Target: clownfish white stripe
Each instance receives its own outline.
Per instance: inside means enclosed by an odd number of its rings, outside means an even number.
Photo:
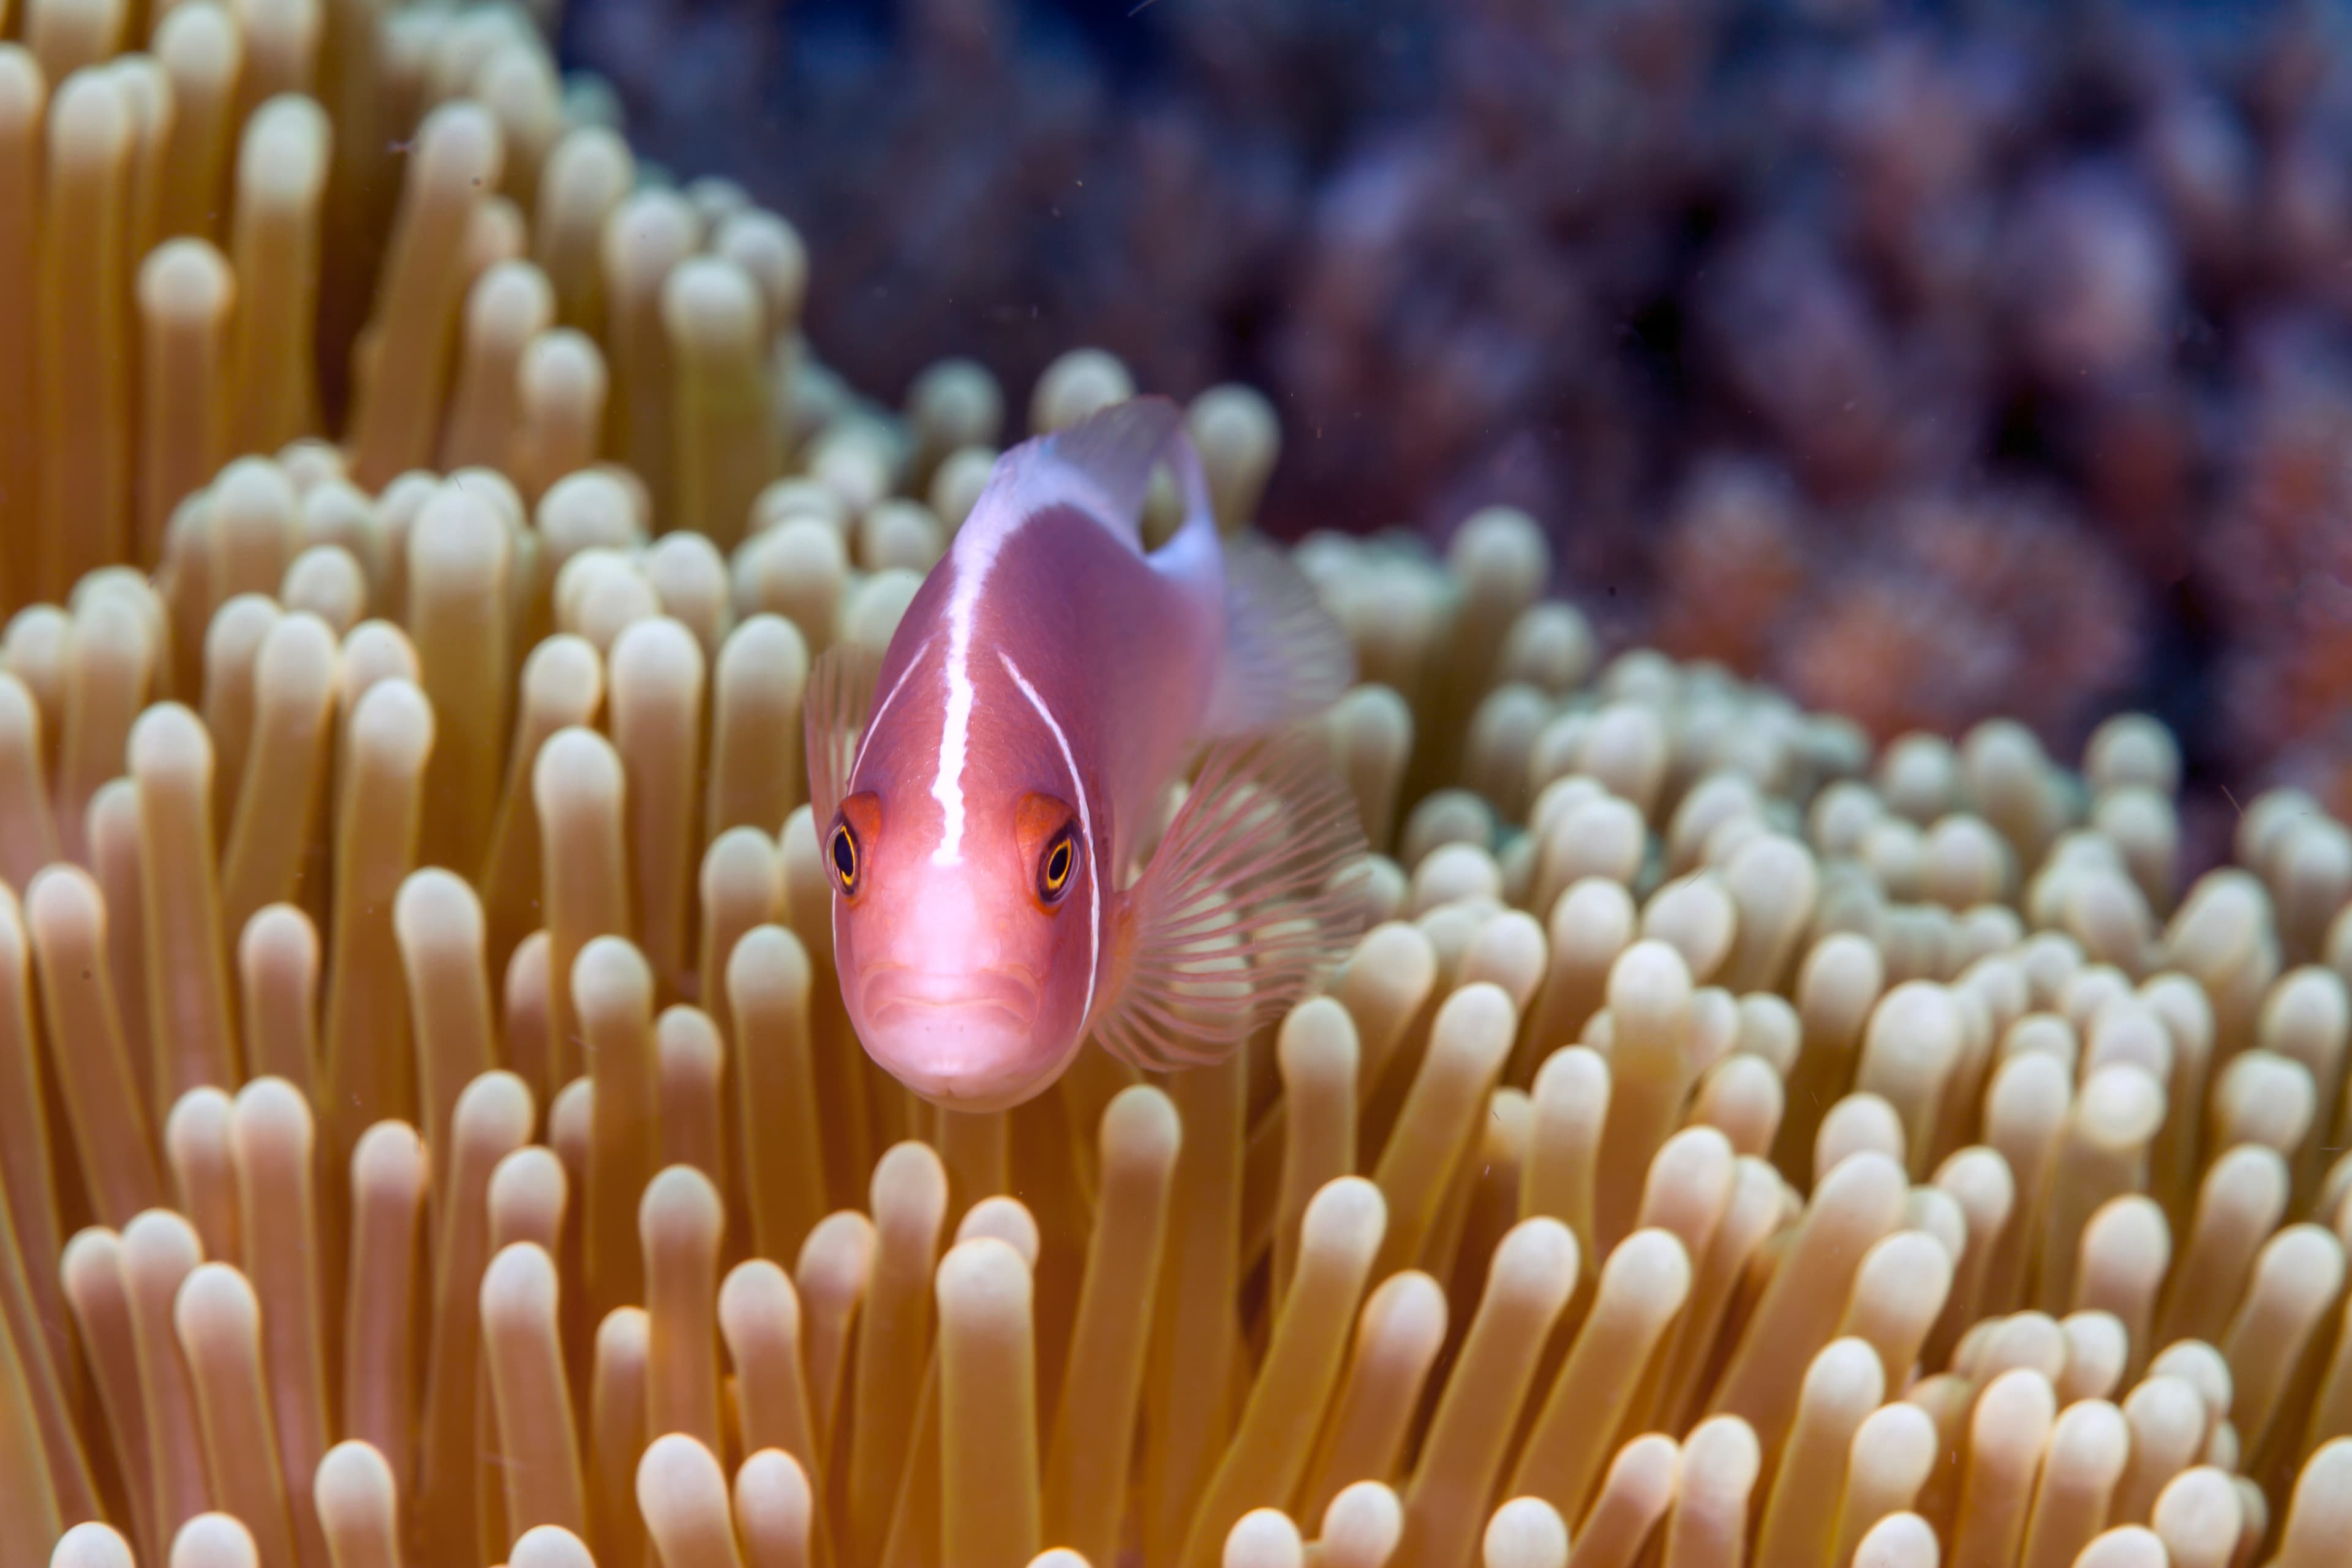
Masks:
[[[929,793],[942,808],[942,836],[930,858],[938,866],[959,865],[966,810],[962,785],[975,694],[969,667],[978,602],[1003,542],[1026,521],[1025,514],[999,528],[968,528],[958,535],[952,555],[955,582],[946,607],[949,640],[943,661],[947,690],[938,770]]]
[[[953,543],[947,562],[956,575],[945,608],[949,640],[943,661],[947,692],[937,771],[929,793],[942,808],[942,836],[929,858],[940,867],[959,865],[966,815],[963,784],[976,695],[970,668],[977,607],[999,552],[1008,540],[1038,515],[1043,502],[1066,500],[1118,537],[1127,536],[1107,521],[1108,500],[1093,478],[1034,443],[1006,454]]]
[[[1082,868],[1087,879],[1089,896],[1089,966],[1084,1003],[1079,1015],[1082,1027],[1090,1016],[1099,975],[1101,950],[1100,887],[1096,869],[1095,846],[1087,792],[1066,734],[1037,691],[1014,663],[1010,655],[1000,649],[999,658],[1005,670],[1050,730],[1071,777],[1079,819],[1080,831],[1087,853]]]
[[[929,643],[916,650],[881,703],[873,710],[865,725],[856,752],[845,777],[854,780],[882,718],[928,652]]]

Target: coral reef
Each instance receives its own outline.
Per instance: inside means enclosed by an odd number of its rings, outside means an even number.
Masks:
[[[2294,783],[2352,813],[2352,664],[2336,655],[2349,514],[2288,428],[2352,397],[2351,192],[2336,170],[2352,102],[2352,35],[2324,4],[1902,6],[1783,0],[1678,0],[1664,5],[1197,0],[1116,7],[957,0],[894,8],[577,0],[567,47],[619,84],[641,144],[683,167],[723,169],[801,223],[817,258],[813,336],[862,386],[898,388],[939,353],[971,353],[1017,386],[1076,341],[1116,351],[1147,384],[1184,394],[1234,376],[1263,387],[1295,437],[1265,512],[1271,531],[1403,526],[1438,538],[1480,504],[1517,504],[1552,529],[1561,583],[1609,636],[1719,658],[1818,705],[1851,706],[1885,741],[1907,725],[2017,715],[2065,752],[2118,701],[2154,710],[2184,737],[2193,837],[2213,840],[2262,784]],[[1810,591],[1741,586],[1685,520],[1695,476],[1727,463],[1759,471],[1781,490],[1776,552]],[[1960,536],[2007,567],[1954,584],[1909,534],[1921,513],[1979,520]],[[2084,595],[2081,644],[2056,650],[2041,605],[2001,587],[2011,571]],[[681,76],[665,47],[689,41],[726,71]],[[1889,606],[1918,604],[1917,626],[1888,629]]]
[[[1360,874],[1381,918],[1319,994],[1224,1066],[1144,1079],[1092,1051],[1050,1092],[1007,1113],[933,1112],[870,1066],[848,1031],[830,967],[830,894],[793,750],[810,647],[886,637],[913,579],[888,519],[929,513],[795,474],[765,489],[731,560],[688,531],[648,539],[616,471],[566,475],[526,515],[495,471],[404,475],[370,497],[320,443],[230,464],[184,511],[158,587],[112,567],[82,578],[42,668],[9,650],[0,944],[7,1092],[0,1450],[7,1561],[104,1563],[1219,1564],[1789,1563],[2322,1564],[2351,1550],[2351,1094],[2352,833],[2291,792],[2252,804],[2231,866],[2181,887],[2176,746],[2142,715],[2104,723],[2074,772],[2008,720],[1873,751],[1853,722],[1646,649],[1601,661],[1523,513],[1480,513],[1442,561],[1393,542],[1314,535],[1298,557],[1354,638],[1365,674],[1324,724],[1378,853]],[[1222,497],[1246,496],[1252,475],[1213,405],[1192,412]],[[1065,363],[1036,405],[1066,416],[1108,370],[1100,357]],[[191,572],[270,563],[275,596]],[[404,612],[365,616],[402,560]],[[299,545],[322,512],[342,542]]]

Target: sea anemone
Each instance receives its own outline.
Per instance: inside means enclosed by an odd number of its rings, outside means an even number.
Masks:
[[[1412,541],[1315,534],[1295,555],[1354,641],[1362,679],[1319,721],[1375,847],[1359,875],[1378,918],[1326,987],[1222,1066],[1142,1076],[1089,1050],[1052,1090],[1005,1113],[935,1111],[871,1065],[841,1009],[799,732],[811,657],[837,641],[878,647],[961,520],[1003,436],[1003,395],[977,365],[942,363],[893,411],[848,394],[795,333],[806,262],[791,227],[724,185],[653,183],[517,12],[171,6],[147,56],[121,56],[122,13],[44,0],[0,81],[0,470],[16,612],[0,662],[0,1566],[824,1568],[2317,1568],[2352,1554],[2352,834],[2294,791],[2250,802],[2229,865],[2184,882],[2174,741],[2144,716],[2111,718],[2070,770],[2011,721],[1889,743],[1712,665],[1632,648],[1602,664],[1530,518],[1492,508],[1465,521],[1441,560]],[[1265,401],[1226,386],[1190,405],[1223,524],[1246,530],[1280,444]],[[1033,429],[1059,426],[1132,389],[1118,360],[1089,351],[1055,362],[1028,404]],[[406,158],[395,209],[371,198],[384,130]]]

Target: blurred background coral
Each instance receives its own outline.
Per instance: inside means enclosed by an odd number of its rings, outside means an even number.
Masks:
[[[1862,0],[1561,5],[1532,0],[1160,0],[1020,5],[1013,0],[578,0],[564,13],[564,58],[613,81],[643,155],[736,181],[799,226],[812,251],[809,339],[852,384],[889,398],[941,353],[971,354],[1016,388],[1076,342],[1109,348],[1149,386],[1184,395],[1234,378],[1268,393],[1286,437],[1263,520],[1274,532],[1402,526],[1441,536],[1481,503],[1523,505],[1552,531],[1560,584],[1606,636],[1725,662],[1891,735],[2012,714],[2070,752],[2099,715],[2124,702],[2162,716],[2185,740],[2195,838],[2211,849],[2253,784],[2292,782],[2352,809],[2352,531],[2342,457],[2352,431],[2352,29],[2330,5],[1882,5]]]

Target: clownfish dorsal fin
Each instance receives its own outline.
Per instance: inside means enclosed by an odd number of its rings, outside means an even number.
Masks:
[[[1177,405],[1163,396],[1147,395],[1111,405],[1038,440],[1040,462],[1030,468],[1035,500],[1075,501],[1132,544],[1140,547],[1142,514],[1153,468],[1165,457],[1176,469],[1180,486],[1185,483],[1189,468],[1192,486],[1205,504],[1205,485],[1199,480],[1197,460],[1181,437],[1183,416]]]
[[[804,698],[803,725],[806,763],[814,825],[820,836],[825,831],[847,786],[861,737],[870,716],[880,660],[863,645],[837,641],[813,662]]]
[[[1339,697],[1354,676],[1353,654],[1345,633],[1288,556],[1253,534],[1220,539],[1201,465],[1178,405],[1163,396],[1142,396],[1114,405],[1038,441],[1033,457],[1007,469],[1008,496],[1023,510],[1052,504],[1076,504],[1139,550],[1142,510],[1154,468],[1164,461],[1174,475],[1187,513],[1181,528],[1148,559],[1166,576],[1211,583],[1222,600],[1223,648],[1203,733],[1213,738],[1269,732],[1318,713]]]
[[[1359,936],[1367,920],[1363,896],[1349,873],[1367,851],[1357,808],[1317,734],[1294,734],[1213,744],[1177,816],[1137,882],[1123,895],[1115,938],[1110,1000],[1093,1026],[1094,1039],[1120,1060],[1153,1070],[1219,1061],[1309,994]]]

